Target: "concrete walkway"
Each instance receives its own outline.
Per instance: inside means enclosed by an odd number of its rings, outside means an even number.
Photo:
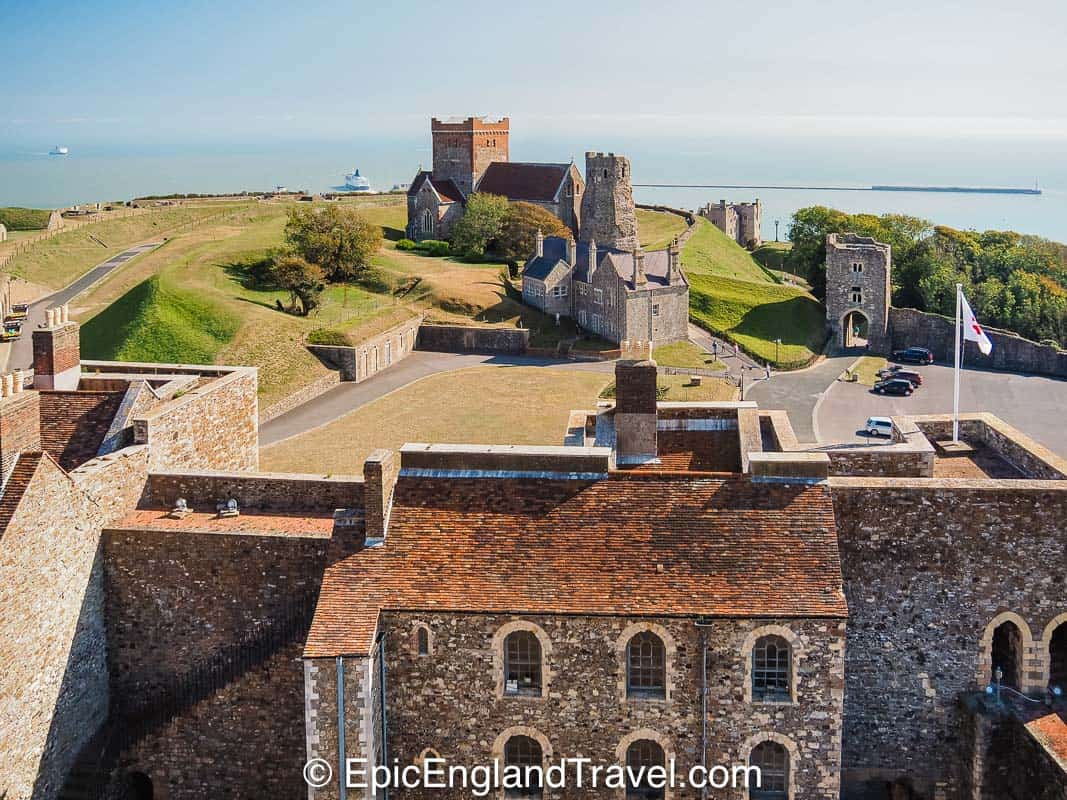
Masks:
[[[417,380],[435,374],[478,366],[523,366],[550,367],[605,372],[614,372],[614,362],[597,362],[563,361],[539,358],[470,354],[458,354],[416,351],[404,359],[362,382],[346,382],[279,416],[262,425],[259,432],[259,445],[263,447],[306,432],[332,421]]]
[[[788,412],[790,421],[800,443],[815,443],[819,441],[815,415],[819,401],[845,369],[856,361],[855,353],[830,357],[812,367],[794,372],[772,373],[771,378],[755,384],[746,393],[746,399],[756,401],[762,410],[784,410]]]
[[[718,360],[724,364],[732,377],[737,380],[744,371],[746,382],[757,374],[763,374],[763,368],[729,342],[714,336],[699,326],[689,323],[688,328],[688,337],[691,342],[716,356]]]
[[[32,331],[44,323],[46,310],[69,302],[133,258],[160,246],[162,241],[139,244],[122,252],[95,267],[64,288],[31,304],[29,310],[27,319],[23,321],[23,332],[18,340],[2,348],[4,352],[0,352],[0,361],[3,365],[0,372],[7,372],[17,369],[31,369],[33,364]]]

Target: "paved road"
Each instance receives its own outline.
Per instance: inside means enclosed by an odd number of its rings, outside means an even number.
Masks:
[[[95,267],[65,288],[34,303],[30,306],[28,318],[23,322],[23,335],[8,347],[6,357],[0,353],[0,360],[5,362],[2,372],[18,369],[31,369],[33,364],[32,341],[32,331],[44,323],[46,309],[67,303],[134,257],[159,247],[163,242],[153,242],[138,245],[114,256]]]
[[[987,411],[995,414],[1059,454],[1067,454],[1067,381],[1043,376],[965,369],[961,377],[961,412]],[[924,376],[924,384],[908,397],[876,395],[863,385],[839,382],[832,385],[818,411],[818,427],[824,443],[867,441],[866,437],[857,433],[869,415],[952,413],[953,373],[951,366],[936,364],[917,368]]]
[[[266,446],[323,425],[412,382],[433,374],[482,365],[540,366],[604,372],[614,372],[614,362],[584,362],[492,355],[458,354],[417,351],[387,369],[360,383],[346,382],[262,425],[259,434],[259,446]]]
[[[691,323],[688,326],[688,336],[690,341],[717,357],[719,361],[724,364],[735,379],[745,370],[746,381],[754,374],[763,372],[763,368],[758,365],[744,353],[738,350],[731,344],[714,336],[698,326]]]
[[[815,443],[819,441],[815,428],[814,412],[819,399],[841,373],[855,361],[856,355],[842,355],[828,358],[812,367],[800,371],[772,373],[771,378],[754,384],[746,391],[745,399],[756,401],[762,410],[786,410],[798,440],[803,443]]]

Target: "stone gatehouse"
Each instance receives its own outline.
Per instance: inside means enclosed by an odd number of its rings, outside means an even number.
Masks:
[[[828,234],[826,244],[826,317],[833,344],[841,348],[866,347],[877,353],[887,353],[891,345],[889,333],[889,312],[891,301],[891,247],[868,237],[851,234]]]

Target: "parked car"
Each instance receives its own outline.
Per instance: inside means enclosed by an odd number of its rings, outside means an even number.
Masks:
[[[899,365],[893,365],[882,369],[877,372],[877,377],[882,380],[891,378],[895,376],[897,372],[905,369],[905,366]]]
[[[24,319],[27,317],[29,308],[28,304],[14,304],[11,309],[10,314],[7,316],[11,319]]]
[[[892,378],[875,383],[873,389],[876,393],[908,396],[912,394],[914,390],[914,386],[909,380],[898,378]]]
[[[918,372],[902,369],[894,373],[889,379],[902,379],[910,381],[915,388],[923,384],[923,376]]]
[[[932,352],[928,349],[923,347],[910,347],[903,350],[893,352],[892,356],[893,360],[906,363],[919,364],[929,364],[933,363],[934,359]]]
[[[892,420],[888,417],[873,416],[868,418],[865,424],[865,429],[868,436],[883,436],[892,437]]]

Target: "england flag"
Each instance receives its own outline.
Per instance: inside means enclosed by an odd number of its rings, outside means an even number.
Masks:
[[[977,320],[966,298],[961,291],[960,296],[964,339],[976,342],[982,355],[989,355],[993,348],[993,344]]]

